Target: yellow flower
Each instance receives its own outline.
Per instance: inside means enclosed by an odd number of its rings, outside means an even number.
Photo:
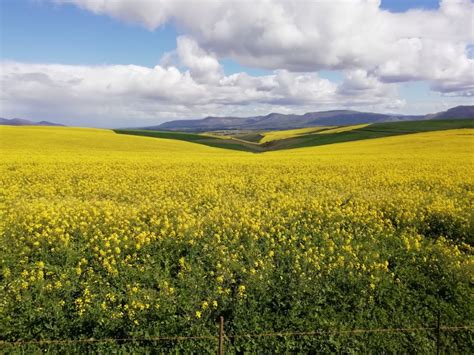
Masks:
[[[1,234],[7,238],[2,245],[1,270],[8,292],[4,292],[0,307],[7,313],[23,300],[37,300],[42,287],[51,301],[64,306],[63,290],[75,294],[74,316],[80,317],[99,306],[98,320],[107,318],[126,319],[133,326],[151,307],[156,312],[167,312],[170,302],[179,302],[179,308],[196,309],[185,316],[196,320],[226,303],[252,297],[254,281],[270,289],[284,280],[283,269],[287,270],[287,276],[311,288],[324,280],[330,280],[329,288],[338,287],[336,280],[343,274],[352,285],[367,282],[365,291],[370,296],[390,282],[397,288],[403,283],[389,268],[388,255],[397,255],[397,266],[406,277],[424,267],[431,269],[443,264],[443,272],[453,277],[453,285],[467,288],[473,248],[454,237],[468,235],[472,218],[472,151],[473,129],[453,130],[256,154],[212,148],[186,142],[119,135],[109,130],[65,128],[0,127],[0,137],[9,154],[0,154],[2,207]],[[202,293],[196,294],[197,303],[191,304],[182,286],[204,281],[208,283]],[[258,133],[263,137],[284,137],[309,133],[307,128],[300,130]],[[418,234],[424,231],[447,234],[428,238]],[[311,132],[315,139],[329,130]],[[126,275],[135,276],[128,286]],[[79,260],[73,265],[63,261]]]

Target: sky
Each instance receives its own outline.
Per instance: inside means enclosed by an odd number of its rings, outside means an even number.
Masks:
[[[474,104],[474,3],[470,0],[238,0],[0,0],[0,117],[52,121],[74,126],[115,127],[132,127],[150,125],[177,119],[195,119],[207,116],[250,116],[267,114],[271,112],[300,113],[336,109],[348,109],[387,113],[420,114],[438,112],[454,106]]]

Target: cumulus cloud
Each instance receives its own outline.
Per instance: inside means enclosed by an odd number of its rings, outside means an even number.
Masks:
[[[311,111],[344,107],[381,111],[398,111],[408,104],[398,94],[400,83],[419,80],[427,81],[431,89],[447,96],[457,96],[461,101],[474,95],[474,60],[472,56],[474,5],[470,0],[442,0],[438,10],[416,9],[401,13],[393,13],[381,9],[379,0],[302,1],[294,0],[226,1],[218,0],[194,1],[182,0],[49,0],[61,4],[69,3],[97,14],[103,14],[125,21],[142,25],[151,30],[171,21],[181,34],[177,39],[176,50],[164,55],[159,64],[152,68],[134,65],[85,66],[52,64],[34,64],[3,61],[0,65],[0,99],[2,115],[58,119],[67,124],[115,126],[152,124],[171,119],[202,117],[208,115],[251,115],[266,114],[271,111],[300,113]],[[227,75],[219,62],[221,58],[231,58],[243,65],[271,70],[271,74],[253,77],[245,72]],[[322,78],[317,72],[324,69],[340,71],[343,75],[341,83]]]
[[[186,36],[182,44],[183,48],[194,42],[217,57],[231,57],[243,64],[266,69],[310,72],[323,69],[338,70],[365,70],[385,82],[401,82],[413,80],[428,80],[432,82],[432,88],[441,92],[465,95],[472,92],[472,86],[465,81],[473,82],[474,60],[468,56],[466,47],[474,42],[474,4],[469,0],[442,0],[438,10],[424,10],[416,9],[401,13],[393,13],[381,9],[379,0],[302,1],[290,0],[232,1],[208,0],[204,1],[160,0],[53,0],[59,3],[71,3],[98,14],[104,14],[130,22],[138,23],[152,30],[170,21],[176,24]]]
[[[243,72],[225,76],[217,60],[188,39],[183,38],[178,41],[178,57],[188,69],[182,71],[176,67],[158,65],[152,68],[133,65],[82,66],[51,64],[33,64],[2,61],[0,74],[2,114],[14,114],[46,118],[57,117],[71,119],[63,123],[88,125],[90,116],[102,126],[132,125],[138,122],[150,124],[165,120],[180,118],[194,118],[206,115],[242,115],[265,114],[271,111],[288,111],[288,107],[294,107],[295,112],[307,111],[344,105],[354,106],[369,105],[388,106],[397,101],[396,90],[388,89],[394,84],[383,84],[364,73],[349,73],[346,80],[340,85],[320,77],[317,73],[297,73],[279,69],[266,76],[251,76]]]
[[[198,45],[194,40],[184,36],[177,37],[177,47],[176,51],[180,61],[183,65],[190,69],[191,74],[196,81],[201,82],[217,82],[223,75],[223,70],[217,59],[213,56],[207,53],[202,49]]]

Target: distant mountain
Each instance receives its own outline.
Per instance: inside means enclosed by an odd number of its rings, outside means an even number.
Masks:
[[[245,130],[288,129],[309,127],[319,125],[347,125],[374,122],[399,121],[404,119],[409,120],[421,119],[422,116],[404,116],[388,115],[345,110],[336,110],[332,111],[327,111],[306,113],[302,115],[271,113],[267,115],[243,118],[235,117],[208,117],[198,120],[183,120],[167,122],[157,126],[145,128],[149,129],[196,131],[234,129]]]
[[[446,111],[430,115],[427,115],[427,119],[459,119],[474,118],[474,106],[456,106]]]
[[[142,129],[151,130],[192,131],[231,130],[279,130],[308,127],[322,125],[352,125],[366,123],[406,121],[433,119],[468,118],[474,118],[474,106],[459,106],[450,109],[444,112],[426,115],[404,115],[386,114],[363,112],[348,110],[337,110],[317,112],[310,112],[302,115],[271,113],[265,116],[243,117],[216,117],[210,116],[202,119],[190,120],[181,120],[166,122],[156,126],[143,127]]]
[[[353,111],[349,110],[339,110],[316,112],[310,112],[300,115],[273,113],[264,116],[244,117],[216,117],[210,116],[202,119],[194,120],[182,120],[166,122],[157,126],[144,127],[143,129],[154,130],[185,131],[205,131],[234,129],[245,130],[289,129],[316,126],[332,126],[351,125],[363,123],[410,121],[434,119],[465,118],[474,118],[474,106],[459,106],[440,113],[425,115],[400,115]]]
[[[0,125],[22,126],[63,126],[65,125],[44,121],[36,122],[24,119],[17,118],[9,119],[4,118],[0,118]]]

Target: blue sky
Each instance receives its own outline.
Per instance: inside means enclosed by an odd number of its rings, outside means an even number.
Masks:
[[[68,64],[90,65],[101,64],[133,64],[151,67],[158,63],[162,55],[175,49],[178,32],[172,24],[166,24],[153,31],[148,30],[136,24],[125,23],[103,15],[99,16],[71,5],[64,5],[60,6],[41,1],[29,0],[1,0],[2,17],[1,34],[1,55],[3,59],[10,59],[27,62],[46,62]],[[245,67],[229,57],[221,61],[226,73],[230,74],[245,71],[253,75],[265,75],[270,71],[257,68]]]
[[[69,64],[136,64],[148,66],[152,66],[156,64],[163,53],[174,49],[176,44],[176,32],[172,25],[165,25],[154,31],[149,31],[137,25],[124,23],[106,16],[98,16],[71,5],[55,5],[50,3],[27,0],[2,0],[2,57],[19,61],[36,62],[49,62]]]
[[[469,103],[472,98],[466,91],[473,83],[462,78],[454,84],[428,73],[420,75],[399,68],[406,64],[404,58],[395,58],[401,62],[394,64],[385,56],[378,62],[360,56],[358,48],[330,48],[335,54],[326,58],[320,54],[327,50],[324,40],[304,56],[292,48],[288,49],[277,39],[273,47],[268,44],[268,53],[254,46],[251,35],[237,44],[231,39],[220,39],[213,33],[206,33],[201,23],[195,23],[179,9],[166,20],[148,15],[157,9],[150,0],[149,9],[137,9],[137,15],[130,15],[130,9],[134,10],[132,1],[122,0],[125,9],[122,13],[114,8],[98,10],[79,0],[1,0],[1,59],[3,63],[20,63],[25,74],[43,74],[52,81],[57,80],[53,64],[68,65],[71,72],[82,66],[100,66],[118,69],[117,65],[131,65],[146,68],[174,66],[179,72],[183,81],[188,71],[197,87],[213,85],[209,90],[209,96],[215,96],[217,77],[220,84],[234,80],[232,74],[245,73],[251,78],[263,78],[252,89],[247,82],[242,90],[262,92],[261,86],[272,80],[279,86],[283,79],[296,81],[294,86],[288,88],[288,95],[282,90],[277,90],[275,99],[246,97],[236,99],[234,94],[217,102],[212,101],[183,109],[183,103],[170,98],[160,103],[161,112],[154,113],[130,110],[127,114],[133,116],[128,121],[123,117],[118,118],[117,124],[137,122],[161,121],[176,117],[198,118],[206,114],[243,115],[273,111],[297,112],[342,107],[411,113],[433,112],[455,104]],[[409,11],[418,8],[426,17],[463,16],[440,9],[440,2],[431,0],[382,0],[379,8],[367,4],[368,21],[385,15],[382,10],[391,11],[393,20],[401,24],[415,22]],[[26,115],[30,118],[53,118],[60,121],[67,110],[47,111],[46,105],[36,109],[34,103],[41,99],[24,102],[11,102],[13,95],[3,92],[1,115]],[[459,51],[459,42],[465,43],[467,59],[472,58],[472,38],[457,37],[456,29],[448,41],[434,29],[435,34],[426,34],[427,38],[440,37],[440,49],[451,50],[449,45]],[[103,126],[111,124],[111,119],[103,113],[80,124]],[[332,98],[310,99],[314,88],[327,91]],[[209,71],[215,71],[221,76],[209,76],[202,73],[203,65],[211,65]],[[293,88],[301,85],[299,97],[284,97],[294,95]],[[28,64],[50,65],[34,71]],[[398,44],[413,41],[413,37],[392,42]],[[17,81],[15,86],[24,91],[27,85]],[[382,100],[382,95],[391,96],[391,104]],[[322,24],[314,29],[324,34],[325,28]],[[269,28],[268,33],[279,33],[278,28]],[[134,104],[135,109],[145,98],[141,97]],[[464,1],[463,7],[472,7],[472,2]],[[355,98],[337,96],[348,92]],[[329,58],[337,57],[340,62],[333,64]],[[432,43],[427,41],[420,44],[425,48]],[[370,97],[381,97],[379,104]],[[426,35],[420,26],[420,38]],[[359,94],[367,88],[365,97]],[[73,118],[62,122],[74,123]],[[172,108],[179,105],[179,113]],[[318,56],[312,65],[312,56]],[[170,62],[163,64],[165,56]],[[382,44],[385,39],[376,37]],[[181,44],[176,43],[178,38],[182,38]],[[91,106],[88,115],[95,111]],[[463,59],[467,69],[470,64]],[[338,5],[342,12],[345,5]],[[395,67],[396,73],[388,72]],[[382,50],[392,51],[388,46]]]

